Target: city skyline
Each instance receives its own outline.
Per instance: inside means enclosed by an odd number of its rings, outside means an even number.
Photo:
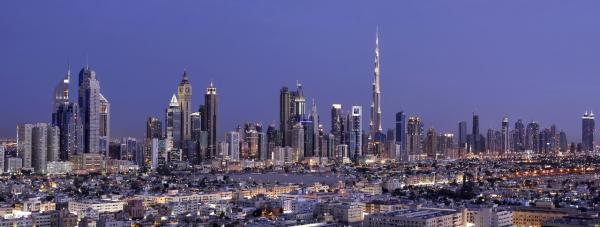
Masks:
[[[374,227],[397,226],[479,227],[540,226],[600,227],[600,150],[594,119],[600,110],[599,94],[600,74],[600,1],[515,0],[501,1],[346,1],[288,1],[266,0],[234,1],[99,1],[79,0],[73,1],[0,2],[0,94],[4,106],[0,120],[0,226],[30,227],[229,226],[355,226]]]
[[[481,118],[480,131],[485,132],[488,128],[499,129],[504,116],[508,116],[511,127],[518,118],[527,123],[533,120],[545,127],[555,124],[566,131],[570,141],[580,141],[581,116],[585,110],[594,110],[594,94],[589,81],[584,83],[563,76],[579,71],[578,79],[591,80],[597,69],[590,64],[585,69],[573,68],[562,73],[552,73],[551,63],[542,64],[532,59],[542,70],[521,66],[517,63],[496,55],[504,52],[495,48],[484,55],[483,51],[472,53],[477,57],[491,57],[490,61],[477,62],[472,67],[484,71],[503,70],[521,75],[528,71],[537,74],[515,80],[516,76],[507,76],[515,83],[505,82],[510,88],[502,92],[493,82],[505,81],[493,73],[486,73],[478,79],[491,80],[490,84],[482,82],[467,86],[464,82],[477,75],[456,76],[461,70],[447,71],[454,77],[445,77],[443,73],[420,72],[416,66],[429,67],[453,62],[443,55],[432,55],[434,61],[424,61],[424,55],[409,47],[415,45],[436,44],[438,48],[459,48],[464,42],[440,44],[429,40],[407,42],[402,35],[414,38],[425,33],[417,31],[405,32],[400,28],[377,18],[368,18],[361,22],[359,31],[348,34],[350,29],[344,26],[334,27],[326,34],[340,40],[341,44],[327,42],[321,46],[312,36],[302,43],[297,39],[285,40],[291,31],[284,29],[275,30],[282,38],[254,33],[251,41],[228,42],[242,47],[253,43],[262,45],[277,41],[285,51],[276,52],[272,49],[263,50],[238,48],[227,50],[234,55],[252,56],[273,53],[283,54],[289,62],[291,54],[305,54],[301,61],[289,63],[279,59],[267,58],[275,62],[259,61],[248,77],[241,71],[235,73],[206,57],[201,58],[206,61],[189,59],[150,66],[129,55],[132,64],[116,63],[97,47],[83,48],[80,43],[74,48],[64,48],[65,53],[52,54],[53,59],[39,59],[29,54],[10,55],[19,48],[30,48],[10,33],[8,51],[0,56],[7,66],[0,69],[0,76],[11,81],[10,87],[5,82],[1,90],[3,97],[9,97],[17,90],[32,88],[22,103],[16,103],[11,99],[7,100],[7,105],[16,107],[5,110],[6,117],[0,124],[0,137],[14,137],[16,123],[39,122],[52,122],[47,113],[52,108],[49,99],[53,91],[53,85],[64,76],[66,63],[73,65],[74,71],[82,66],[87,54],[90,67],[95,69],[102,84],[102,93],[107,95],[111,102],[111,137],[132,136],[143,138],[145,121],[149,115],[162,118],[165,104],[175,89],[184,68],[188,70],[191,84],[201,91],[212,81],[219,87],[220,101],[219,138],[223,138],[225,133],[247,122],[261,122],[265,125],[278,122],[278,91],[281,86],[290,86],[298,79],[302,85],[307,100],[316,99],[321,116],[327,116],[327,112],[334,103],[341,103],[346,114],[352,105],[361,105],[365,111],[370,105],[373,62],[373,32],[378,24],[381,36],[382,67],[381,71],[383,118],[383,131],[393,127],[395,112],[404,111],[407,117],[416,116],[421,118],[426,128],[435,127],[438,132],[456,132],[458,121],[470,121],[471,112],[476,111]],[[346,73],[354,79],[343,83],[349,89],[322,89],[323,85],[339,83]],[[85,40],[110,46],[111,42],[102,42],[93,38],[91,34],[108,35],[117,33],[92,32],[81,27],[73,31],[88,31]],[[215,38],[208,37],[206,42],[183,42],[191,51],[199,51]],[[231,68],[249,69],[243,58],[231,56]],[[42,66],[31,69],[19,64],[18,59],[29,58]],[[140,90],[132,91],[128,87],[143,76],[149,77]],[[296,42],[312,47],[304,51],[287,47]],[[549,45],[573,40],[570,36],[545,42]],[[296,26],[302,15],[287,17],[280,15]],[[521,43],[517,40],[506,40],[514,44],[533,45],[531,38],[527,38]],[[561,10],[544,5],[546,11],[568,14],[569,10]],[[572,60],[554,66],[564,70],[572,67]],[[207,51],[206,56],[216,54],[221,61],[227,56],[217,51]],[[581,57],[568,48],[561,55]],[[236,101],[245,96],[257,101],[248,103]],[[540,78],[544,71],[551,76],[545,84]],[[321,117],[321,124],[329,129],[329,118]],[[203,100],[201,92],[192,95],[192,100]],[[39,21],[33,20],[23,27],[39,26]],[[161,62],[166,59],[155,56],[145,60]],[[544,18],[539,21],[543,25],[552,24],[550,18]],[[304,57],[327,52],[324,56],[314,55],[320,62]],[[369,114],[364,114],[363,129],[367,128]],[[2,27],[17,31],[18,27],[3,23]],[[483,31],[472,33],[476,37],[486,37]],[[50,44],[34,38],[37,46]],[[88,25],[100,26],[99,21],[87,21]],[[198,35],[199,29],[190,29],[189,34]],[[204,26],[212,27],[219,23],[204,22]],[[339,19],[327,23],[332,26],[341,23]],[[473,102],[471,93],[482,94]],[[124,27],[131,26],[134,20],[126,20]],[[586,62],[595,60],[594,55],[585,57]],[[542,85],[535,89],[522,88],[538,84]],[[448,18],[461,20],[473,15]],[[258,72],[257,68],[268,69],[263,75]],[[388,11],[382,10],[383,15],[394,17]],[[519,90],[518,96],[511,94],[510,90]],[[456,40],[458,33],[447,33]],[[581,19],[575,18],[573,23],[584,23]],[[130,71],[138,68],[142,76]],[[258,13],[265,8],[253,6]],[[116,17],[128,19],[117,11]],[[559,31],[543,27],[545,32]],[[502,63],[517,65],[504,68]],[[268,23],[260,26],[266,28],[274,25]],[[220,36],[232,35],[224,30]],[[163,49],[169,53],[169,45],[164,45]],[[227,42],[216,42],[220,48]],[[493,65],[494,59],[505,59]],[[528,27],[515,25],[516,30]],[[457,55],[452,51],[442,52],[446,54]],[[3,21],[15,21],[16,16]],[[451,101],[459,96],[463,101]],[[328,17],[322,11],[319,17]],[[351,58],[352,65],[344,63]],[[436,9],[447,14],[451,13],[441,9]],[[502,41],[490,38],[489,42]],[[173,43],[172,47],[184,48]],[[211,7],[227,7],[225,4]],[[430,32],[445,32],[435,29]],[[464,56],[471,61],[473,56]],[[514,29],[502,28],[507,32]],[[138,55],[145,52],[138,49]],[[425,79],[430,83],[421,84]],[[72,92],[77,90],[71,85]],[[366,8],[370,12],[376,9]],[[157,40],[148,38],[148,42]],[[587,50],[595,50],[596,46]]]

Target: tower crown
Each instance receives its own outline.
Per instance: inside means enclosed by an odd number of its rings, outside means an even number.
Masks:
[[[206,93],[208,95],[216,95],[216,87],[214,87],[214,85],[212,81],[211,81]]]
[[[173,94],[172,98],[169,105],[171,107],[178,107],[179,105],[179,103],[175,94]]]
[[[189,78],[187,74],[187,70],[184,70],[180,84],[189,84]]]

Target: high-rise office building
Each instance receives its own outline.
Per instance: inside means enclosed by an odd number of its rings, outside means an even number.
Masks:
[[[264,131],[263,133],[262,125],[259,125],[259,127],[257,127],[258,135],[258,157],[256,157],[260,160],[267,160],[269,155],[268,150],[267,135]]]
[[[498,139],[496,135],[496,131],[492,129],[488,129],[486,134],[485,141],[485,152],[488,154],[490,154],[494,152],[498,152],[499,150],[499,145],[501,145],[501,143],[497,143],[497,139]]]
[[[161,166],[165,166],[166,163],[168,159],[165,144],[165,140],[160,139],[156,138],[152,138],[151,141],[151,155],[150,153],[151,159],[151,163],[150,165],[152,169],[156,169],[160,167]]]
[[[521,152],[525,151],[526,148],[525,143],[525,126],[521,119],[518,119],[515,123],[515,127],[513,137],[513,147],[516,152]]]
[[[279,109],[280,128],[279,130],[281,134],[282,146],[290,146],[290,133],[291,125],[290,127],[291,115],[291,102],[290,93],[287,87],[283,87],[280,91],[280,111]]]
[[[100,93],[100,103],[99,122],[100,126],[99,131],[99,150],[100,154],[108,155],[108,151],[110,136],[110,104],[106,98]]]
[[[558,153],[560,150],[560,142],[559,133],[557,129],[556,125],[552,124],[550,128],[549,137],[550,137],[548,142],[549,148],[549,152],[551,152],[554,154]]]
[[[202,121],[200,112],[195,112],[190,115],[191,132],[191,140],[196,141],[199,139],[202,129],[201,124],[202,126]]]
[[[31,133],[31,166],[35,173],[43,174],[46,173],[46,169],[48,148],[48,125],[43,123],[38,123],[33,126]]]
[[[567,152],[568,143],[566,133],[563,131],[562,130],[559,134],[559,143],[560,151],[563,152]]]
[[[281,88],[280,93],[280,108],[279,112],[280,124],[280,131],[281,135],[280,138],[282,146],[291,146],[291,131],[294,126],[301,121],[305,119],[306,104],[306,100],[303,93],[303,89],[301,84],[298,81],[296,84],[296,91],[291,91],[285,86]]]
[[[258,124],[254,123],[246,123],[244,127],[243,139],[244,143],[242,147],[241,159],[248,160],[256,160],[259,156],[259,135],[257,129]]]
[[[68,156],[84,152],[83,151],[83,132],[80,109],[78,103],[71,103],[69,95],[69,87],[71,74],[70,65],[65,76],[56,86],[54,92],[54,107],[52,117],[52,125],[59,127],[59,160],[68,160]]]
[[[300,122],[300,123],[303,127],[304,131],[304,148],[303,157],[314,157],[315,154],[312,152],[314,151],[315,139],[314,128],[313,130],[314,125],[312,121],[307,119]]]
[[[163,138],[162,123],[158,118],[153,117],[149,117],[147,121],[146,128],[146,138],[148,139],[152,139],[156,138],[157,139],[161,139]]]
[[[407,125],[407,153],[409,161],[419,160],[421,155],[422,147],[422,133],[423,123],[419,117],[409,117]]]
[[[467,151],[468,147],[467,130],[467,122],[465,121],[461,121],[460,123],[459,121],[458,134],[458,148],[460,153],[461,151],[461,155],[463,155],[462,153]]]
[[[433,128],[429,128],[426,137],[424,148],[425,153],[429,159],[433,159],[435,160],[437,159],[438,147],[438,135],[435,129]]]
[[[293,149],[293,156],[294,156],[293,160],[295,161],[299,161],[303,159],[304,158],[305,144],[306,144],[304,140],[305,136],[305,131],[303,125],[300,123],[295,123],[297,124],[293,126],[291,133],[291,146]]]
[[[179,105],[181,109],[181,125],[180,129],[181,129],[182,140],[190,140],[192,135],[191,125],[192,103],[192,87],[190,83],[188,78],[187,71],[184,71],[181,81],[178,86],[178,99]]]
[[[377,30],[376,35],[375,43],[374,60],[374,80],[372,84],[372,89],[373,89],[371,109],[370,130],[369,132],[370,138],[374,139],[377,133],[381,133],[382,129],[381,120],[382,113],[381,108],[381,100],[380,77],[380,57],[379,38],[379,34]]]
[[[535,122],[531,122],[527,125],[525,135],[525,148],[526,150],[530,150],[536,153],[540,151],[539,134],[539,124]]]
[[[83,128],[81,122],[79,106],[77,103],[72,103],[68,102],[60,104],[53,115],[53,121],[52,125],[58,127],[60,131],[59,152],[59,156],[60,160],[64,161],[68,160],[70,156],[77,154],[83,153]]]
[[[31,124],[21,124],[17,126],[17,155],[22,161],[22,167],[26,169],[32,168],[32,131],[34,126]]]
[[[128,137],[123,137],[120,142],[119,159],[122,160],[126,160],[131,161],[139,165],[139,161],[143,160],[143,157],[139,157],[141,156],[138,152],[138,145],[137,140],[136,138]]]
[[[309,116],[309,119],[312,123],[312,135],[313,139],[312,144],[312,152],[311,152],[313,157],[318,156],[319,156],[320,152],[320,143],[319,122],[319,118],[318,114],[316,101],[313,98],[312,102],[312,105],[311,112]]]
[[[165,119],[166,125],[166,149],[168,153],[174,148],[181,148],[181,143],[182,139],[181,132],[181,110],[179,106],[179,103],[175,95],[173,94],[172,98],[166,110],[166,121]]]
[[[304,96],[302,84],[301,85],[298,81],[297,84],[297,89],[293,94],[293,116],[294,120],[295,119],[294,123],[299,122],[305,119],[306,109],[306,100]]]
[[[457,158],[456,150],[454,144],[454,134],[450,133],[444,133],[439,135],[438,144],[438,159],[442,156],[448,159],[448,158],[452,159]]]
[[[47,151],[46,158],[48,162],[60,161],[60,128],[57,126],[47,125]]]
[[[504,117],[502,121],[501,127],[501,138],[502,142],[501,147],[501,155],[509,153],[510,145],[509,137],[510,139],[509,132],[509,122],[508,117]]]
[[[207,158],[211,159],[216,157],[217,141],[217,128],[218,106],[217,90],[214,86],[212,81],[206,91],[205,98],[205,104],[204,102],[205,110],[205,115],[201,115],[202,121],[202,126],[204,132],[205,130],[208,134],[207,154]]]
[[[399,145],[400,147],[400,153],[403,154],[406,150],[406,115],[402,112],[398,112],[396,113],[395,132],[395,143]]]
[[[479,130],[479,116],[474,113],[473,112],[472,125],[472,142],[471,147],[473,152],[475,153],[479,153],[481,150],[481,143],[480,138],[481,138]]]
[[[28,169],[32,170],[36,173],[42,174],[46,173],[46,166],[48,161],[57,161],[59,154],[59,128],[56,126],[52,126],[45,123],[38,123],[36,124],[22,124],[17,126],[17,133],[18,155],[23,161],[22,165],[24,169]]]
[[[582,117],[582,147],[583,151],[594,151],[594,142],[595,122],[595,117],[592,111],[588,114],[587,110]]]
[[[333,104],[331,108],[331,133],[334,137],[334,141],[335,145],[341,144],[342,140],[342,119],[343,121],[342,114],[342,105],[340,104]]]
[[[240,159],[240,134],[236,131],[231,131],[226,133],[226,141],[228,145],[227,154],[227,155],[231,160],[235,161],[239,161]]]
[[[270,124],[267,129],[266,135],[267,139],[267,159],[271,159],[276,147],[281,146],[280,133],[281,132],[277,131],[276,126],[275,124]]]
[[[86,153],[100,153],[100,148],[99,144],[100,138],[100,86],[99,82],[96,78],[96,72],[86,65],[79,73],[79,97],[78,101],[83,128],[83,151]]]
[[[354,145],[351,149],[354,153],[350,154],[352,160],[357,161],[359,157],[363,156],[362,130],[362,107],[360,106],[352,106],[349,122],[350,122],[349,127],[351,128],[352,136],[351,140],[355,141],[354,142],[353,146]]]

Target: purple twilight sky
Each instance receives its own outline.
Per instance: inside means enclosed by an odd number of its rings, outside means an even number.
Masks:
[[[316,97],[323,123],[329,128],[329,109],[332,103],[342,103],[346,112],[350,105],[363,105],[365,129],[369,120],[375,27],[381,32],[382,64],[381,70],[383,123],[385,128],[393,127],[394,113],[400,110],[423,117],[426,127],[434,127],[439,131],[456,131],[458,120],[470,120],[473,110],[480,114],[482,133],[491,127],[498,129],[503,115],[509,115],[512,129],[515,119],[539,121],[544,128],[553,123],[567,132],[569,139],[580,141],[581,114],[587,109],[600,110],[600,1],[591,0],[573,1],[536,0],[526,1],[337,1],[34,1],[9,1],[0,1],[0,95],[3,105],[0,121],[0,137],[15,137],[15,124],[27,122],[49,122],[53,88],[65,73],[67,64],[72,64],[75,75],[88,60],[100,80],[102,92],[112,104],[112,136],[143,136],[147,116],[164,117],[164,110],[176,88],[184,69],[188,70],[194,92],[192,104],[197,108],[210,81],[214,81],[220,96],[220,135],[244,122],[257,121],[267,124],[278,120],[278,93],[281,85],[294,86],[296,79],[303,83],[308,101]],[[72,100],[76,99],[76,87],[72,86]]]

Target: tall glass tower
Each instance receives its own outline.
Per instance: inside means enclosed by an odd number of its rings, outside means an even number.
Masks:
[[[595,121],[595,117],[592,111],[588,113],[587,110],[582,117],[582,147],[583,151],[593,151],[594,149],[594,141]]]
[[[96,72],[86,65],[79,73],[79,97],[78,101],[82,120],[83,130],[83,151],[86,153],[99,153],[100,151],[99,145],[100,135],[100,86],[99,82],[96,78]]]
[[[205,116],[202,116],[202,123],[203,131],[207,131],[208,135],[208,144],[207,149],[208,151],[207,158],[211,159],[216,157],[217,145],[217,125],[218,107],[217,90],[211,81],[209,86],[206,91],[205,98]]]

